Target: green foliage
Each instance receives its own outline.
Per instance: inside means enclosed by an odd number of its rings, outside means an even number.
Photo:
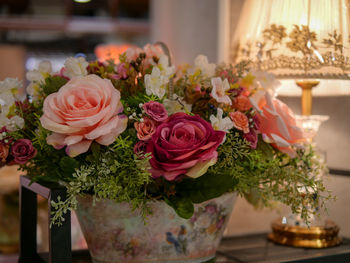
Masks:
[[[92,146],[92,153],[88,155],[86,164],[76,168],[73,174],[73,180],[66,184],[68,197],[66,201],[51,202],[55,209],[53,213],[53,223],[62,224],[63,214],[69,209],[75,209],[77,204],[76,198],[78,195],[92,193],[95,200],[106,198],[118,202],[127,202],[131,204],[134,209],[139,208],[143,217],[150,213],[147,203],[148,199],[147,197],[146,186],[152,181],[148,168],[149,156],[145,156],[145,158],[141,160],[136,157],[133,152],[134,138],[119,136],[111,148],[105,148],[101,151],[100,146],[96,144]]]
[[[42,85],[42,90],[45,95],[46,96],[47,96],[58,91],[61,87],[67,83],[67,81],[65,78],[58,76],[50,76],[45,79],[45,83],[46,84]]]
[[[73,158],[72,158],[68,156],[65,156],[60,159],[59,166],[64,174],[69,175],[73,174],[75,171],[75,169],[79,168],[80,165],[78,161]]]
[[[187,219],[191,218],[194,212],[194,206],[190,198],[184,196],[180,197],[176,196],[175,196],[168,197],[164,197],[165,202],[174,209],[177,214],[181,217]]]
[[[232,191],[234,187],[237,182],[233,177],[227,174],[218,174],[214,176],[208,173],[196,179],[190,178],[186,178],[181,182],[176,185],[176,193],[181,196],[187,196],[191,202],[196,203],[200,203],[210,199],[218,197],[227,192]]]
[[[322,167],[311,148],[297,150],[298,158],[291,158],[287,155],[276,150],[272,146],[261,139],[256,150],[252,150],[247,142],[238,133],[228,133],[226,139],[225,143],[218,148],[218,158],[217,163],[209,168],[206,174],[196,179],[190,178],[184,178],[182,181],[172,185],[175,191],[170,191],[164,198],[170,206],[172,206],[179,215],[185,218],[190,218],[193,212],[192,208],[194,203],[200,203],[219,196],[227,192],[236,191],[241,195],[246,197],[257,206],[262,205],[267,206],[272,205],[272,202],[278,201],[291,207],[293,213],[300,213],[303,219],[308,222],[311,213],[315,213],[318,206],[323,206],[325,200],[330,198],[329,192],[326,192],[321,180],[317,179],[317,175],[322,172]],[[167,186],[171,190],[171,184]]]

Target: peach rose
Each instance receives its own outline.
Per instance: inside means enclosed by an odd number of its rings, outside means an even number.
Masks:
[[[295,117],[291,109],[285,104],[279,100],[274,98],[266,91],[265,97],[260,100],[259,104],[259,108],[260,114],[257,115],[259,119],[260,123],[260,131],[262,134],[265,141],[270,143],[276,148],[282,152],[286,153],[292,158],[296,156],[296,151],[290,146],[300,146],[300,143],[305,142],[307,138],[305,136],[301,127],[298,127]]]
[[[238,129],[238,130],[242,130],[245,133],[249,133],[249,121],[247,116],[243,113],[239,111],[235,111],[237,112],[230,112],[229,115],[232,121],[233,121],[234,127]]]
[[[143,122],[135,122],[134,124],[135,128],[137,131],[137,137],[141,140],[145,141],[149,140],[156,130],[156,122],[153,120],[149,118],[145,117]]]
[[[247,111],[252,107],[252,103],[251,105],[249,98],[243,95],[240,95],[236,97],[233,103],[233,108],[234,108],[240,111]]]
[[[54,132],[47,139],[47,143],[58,149],[60,149],[67,145],[66,152],[69,156],[74,157],[82,153],[87,152],[93,140],[102,145],[109,145],[114,142],[116,137],[126,129],[127,123],[127,118],[123,115],[119,115],[123,109],[120,99],[120,92],[114,88],[110,80],[100,78],[99,76],[91,74],[91,75],[77,77],[73,78],[63,86],[62,86],[58,92],[51,94],[45,99],[43,109],[44,114],[40,120],[43,127]]]

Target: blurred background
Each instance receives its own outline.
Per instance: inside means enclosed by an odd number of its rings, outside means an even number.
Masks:
[[[26,83],[25,72],[36,68],[41,60],[51,60],[54,72],[60,69],[65,59],[78,53],[84,53],[90,61],[96,58],[96,53],[103,54],[111,44],[122,49],[129,45],[143,46],[147,43],[162,41],[168,45],[173,56],[175,64],[184,63],[192,63],[197,54],[206,54],[210,62],[230,62],[230,47],[241,12],[244,0],[89,0],[0,0],[0,79],[7,77],[17,77]],[[340,227],[340,235],[350,237],[350,227],[348,223],[350,211],[347,206],[350,199],[350,193],[347,189],[350,185],[350,140],[348,136],[350,128],[349,114],[350,110],[350,96],[314,97],[313,113],[330,116],[330,120],[322,124],[315,140],[326,156],[327,164],[331,169],[332,174],[326,179],[326,184],[337,198],[336,202],[329,203],[329,215]],[[238,197],[225,235],[237,235],[269,231],[271,222],[276,217],[287,213],[286,208],[277,206],[275,210],[256,210],[243,199]],[[13,186],[5,194],[15,191],[18,174],[14,169],[3,168],[0,172],[0,187]],[[284,101],[298,114],[300,114],[300,97],[279,97]],[[76,243],[80,246],[82,241],[77,236]],[[0,210],[4,210],[2,202],[0,197]],[[46,226],[43,222],[42,233],[45,233]],[[6,235],[2,238],[0,233],[0,243],[6,239]],[[0,224],[4,224],[0,219]]]

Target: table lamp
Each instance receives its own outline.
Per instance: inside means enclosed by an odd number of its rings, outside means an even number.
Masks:
[[[235,62],[250,61],[250,65],[257,70],[269,72],[275,74],[282,84],[278,94],[288,96],[301,94],[302,115],[298,117],[305,129],[315,135],[321,122],[327,120],[329,116],[312,115],[312,96],[350,95],[350,61],[349,2],[344,0],[245,0],[236,32],[233,37],[230,46],[230,60]],[[282,244],[305,247],[326,247],[336,245],[341,241],[338,235],[339,228],[335,223],[328,221],[319,226],[315,221],[310,227],[294,225],[295,218],[291,220],[286,217],[272,224],[273,233],[269,236],[272,241]]]

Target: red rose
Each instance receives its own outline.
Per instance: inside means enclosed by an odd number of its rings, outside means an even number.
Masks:
[[[191,116],[184,113],[176,113],[170,117],[166,122],[158,126],[156,132],[154,133],[147,146],[147,152],[151,152],[152,156],[150,163],[152,167],[151,172],[153,177],[156,178],[161,176],[165,177],[168,181],[174,180],[180,175],[184,174],[190,177],[196,178],[202,175],[207,171],[208,167],[216,163],[218,153],[216,149],[222,142],[225,135],[224,131],[215,131],[209,123],[202,119],[199,115]]]
[[[21,164],[25,164],[28,161],[36,156],[37,152],[37,151],[33,146],[31,141],[27,139],[20,139],[15,142],[14,143],[11,148],[11,153],[14,159],[15,163]]]

